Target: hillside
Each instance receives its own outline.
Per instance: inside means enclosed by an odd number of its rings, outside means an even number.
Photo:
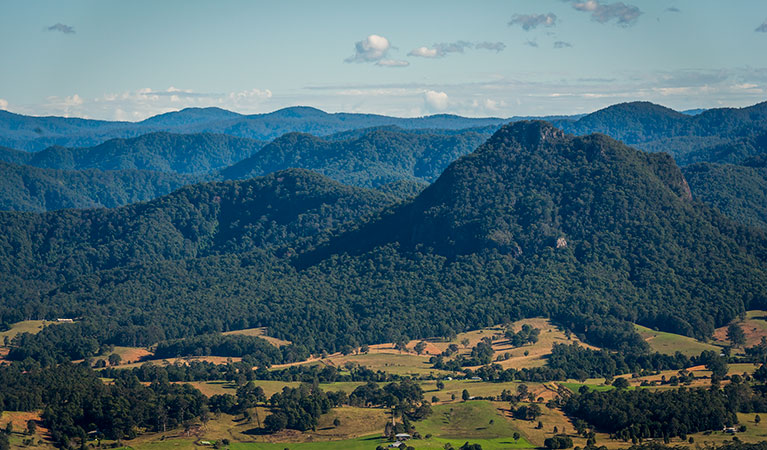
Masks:
[[[14,301],[0,312],[7,323],[57,314],[84,318],[99,332],[99,341],[122,345],[148,345],[160,339],[245,328],[268,327],[270,335],[318,350],[334,351],[342,346],[441,336],[533,316],[548,317],[600,347],[646,349],[630,322],[690,336],[705,337],[747,308],[759,308],[767,296],[765,234],[738,226],[691,197],[681,173],[668,155],[641,153],[604,136],[572,137],[542,122],[524,122],[504,127],[472,154],[460,158],[412,201],[397,205],[378,192],[346,187],[300,170],[247,181],[196,185],[152,202],[108,211],[2,215],[4,290]],[[16,302],[25,302],[39,317],[21,317]],[[346,222],[341,232],[324,233]]]
[[[704,162],[751,165],[747,163],[754,159],[764,159],[767,155],[767,134],[761,132],[755,135],[701,148],[688,154],[681,158],[680,163],[683,164],[687,163]]]
[[[749,140],[762,131],[767,123],[767,102],[743,108],[726,108],[710,109],[693,116],[677,112],[667,108],[647,102],[630,102],[611,106],[587,115],[577,120],[559,120],[554,122],[566,132],[581,135],[596,133],[602,133],[623,141],[627,144],[648,151],[669,153],[683,164],[706,161],[713,162],[738,162],[724,159],[719,153],[726,153],[729,146],[742,140]]]
[[[113,139],[97,146],[86,148],[77,148],[51,147],[35,153],[31,153],[0,148],[0,159],[8,162],[24,164],[44,168],[75,170],[88,169],[111,170],[148,170],[162,172],[172,172],[184,174],[203,173],[229,165],[251,156],[264,146],[263,142],[221,135],[207,134],[195,134],[185,135],[157,132],[129,139]]]
[[[200,177],[196,176],[135,170],[102,171],[92,169],[77,171],[46,169],[0,162],[0,210],[27,211],[41,212],[69,208],[84,208],[115,207],[156,198],[167,194],[185,185],[200,181]]]
[[[755,299],[765,288],[765,274],[758,263],[764,259],[764,234],[752,235],[701,204],[693,201],[683,176],[668,155],[640,153],[609,138],[597,135],[578,138],[567,136],[542,122],[512,124],[503,128],[475,152],[455,162],[411,203],[396,207],[380,217],[302,257],[301,263],[309,266],[334,254],[362,254],[390,244],[404,251],[434,253],[460,261],[462,256],[485,255],[491,259],[506,259],[517,275],[498,291],[522,299],[520,308],[537,304],[552,315],[571,310],[600,308],[663,329],[693,336],[712,332],[712,325]],[[652,306],[641,300],[652,292],[655,299]],[[577,304],[580,295],[590,303]],[[733,299],[725,292],[739,292]],[[543,298],[558,299],[552,305]]]
[[[724,214],[736,221],[747,225],[767,229],[767,167],[751,167],[728,164],[698,163],[684,167],[683,172],[689,184],[694,197],[717,208]]]
[[[344,140],[327,140],[307,134],[291,133],[274,140],[253,156],[221,171],[220,175],[225,179],[240,179],[257,176],[292,167],[299,167],[315,171],[342,183],[360,186],[371,187],[403,180],[422,182],[431,182],[455,159],[472,151],[486,139],[488,135],[471,131],[445,135],[413,132],[399,129],[373,129],[360,136]]]
[[[285,246],[300,246],[305,241],[318,241],[335,227],[373,212],[394,201],[394,197],[379,192],[340,185],[314,173],[301,170],[290,170],[242,182],[211,183],[188,186],[160,199],[110,210],[66,210],[41,214],[0,212],[0,229],[4,230],[0,243],[0,270],[5,276],[2,285],[2,292],[23,292],[34,297],[38,289],[72,280],[81,275],[123,266],[202,257],[208,255],[276,249]]]

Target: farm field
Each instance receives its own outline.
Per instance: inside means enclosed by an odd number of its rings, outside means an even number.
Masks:
[[[37,320],[30,320],[26,321],[17,322],[11,325],[10,329],[4,331],[0,331],[0,345],[3,345],[4,340],[6,337],[10,340],[14,338],[17,334],[24,333],[28,333],[35,334],[42,330],[45,326],[56,325],[62,323],[57,321]]]
[[[255,336],[260,337],[266,340],[272,344],[279,347],[290,344],[290,341],[284,340],[269,336],[265,327],[261,327],[259,328],[254,328],[231,331],[222,333],[225,335],[236,335]]]
[[[593,349],[543,318],[518,321],[508,326],[516,331],[526,324],[541,329],[537,343],[511,348],[504,336],[505,327],[492,327],[460,334],[450,341],[430,340],[420,355],[413,349],[419,341],[410,341],[402,352],[390,344],[372,345],[367,353],[333,354],[322,357],[315,356],[303,362],[272,366],[273,370],[295,365],[325,365],[337,367],[343,373],[352,365],[364,366],[373,370],[417,378],[424,392],[424,400],[431,402],[433,411],[427,419],[415,423],[417,432],[430,438],[407,441],[417,449],[441,449],[449,443],[457,448],[465,442],[479,443],[483,449],[540,448],[547,437],[565,433],[573,439],[575,445],[585,446],[585,438],[575,435],[573,422],[559,410],[546,407],[546,402],[555,398],[561,386],[576,393],[583,385],[598,391],[613,389],[603,378],[542,383],[532,382],[510,382],[496,383],[465,379],[452,379],[456,373],[432,369],[429,358],[455,343],[459,348],[458,354],[468,355],[473,345],[487,337],[491,339],[494,359],[509,352],[510,358],[495,362],[506,368],[530,368],[544,365],[553,345],[575,343]],[[262,422],[271,412],[267,405],[251,408],[251,419],[219,413],[191,436],[177,429],[164,434],[146,434],[123,444],[132,449],[199,449],[201,441],[217,442],[228,438],[230,449],[374,449],[377,445],[387,446],[390,442],[381,437],[384,426],[391,418],[391,410],[382,408],[361,408],[346,406],[334,409],[320,417],[316,430],[304,432],[284,430],[272,435],[262,435],[258,431]],[[720,344],[703,343],[683,336],[658,332],[636,325],[637,330],[656,351],[668,354],[678,351],[694,357],[704,350],[720,350]],[[509,403],[486,399],[495,399],[504,391],[514,393],[524,383],[543,412],[535,421],[514,419]],[[236,395],[238,384],[221,380],[188,382],[206,396],[225,394]],[[121,356],[122,361],[118,368],[138,367],[148,361],[139,361],[152,355],[146,348],[115,347],[112,352]],[[676,369],[641,377],[624,376],[633,390],[645,382],[659,383],[647,389],[675,389],[659,382],[679,374]],[[753,414],[740,414],[741,422],[747,425],[747,431],[737,435],[748,442],[767,438],[767,427],[756,425]],[[190,361],[208,361],[220,364],[241,359],[209,356],[147,360],[153,364],[184,364]],[[267,398],[286,387],[297,388],[301,382],[257,380],[253,383],[262,388]],[[708,387],[711,373],[701,366],[687,368],[696,377],[691,387]],[[319,383],[324,391],[343,391],[348,394],[365,382]],[[692,435],[696,442],[720,444],[733,436],[720,432]],[[631,443],[610,440],[608,435],[597,432],[597,442],[611,449],[627,448]],[[729,375],[751,373],[759,366],[754,364],[729,364]],[[17,323],[8,333],[40,330],[42,322]],[[0,427],[11,417],[15,428],[24,422],[23,413],[6,412],[0,420]],[[263,337],[266,330],[259,328],[230,333]],[[50,443],[44,439],[39,445],[34,441],[28,448],[50,449]],[[762,322],[760,312],[750,312],[746,321]],[[24,435],[12,436],[12,444],[21,446]],[[269,340],[274,346],[287,345],[287,341]],[[470,401],[461,401],[464,390],[469,394]],[[437,389],[436,377],[442,381],[442,389]],[[518,440],[512,439],[516,431],[520,436]],[[107,359],[107,353],[98,358]]]
[[[665,354],[672,355],[679,352],[687,356],[698,356],[702,352],[708,350],[719,352],[721,347],[711,344],[701,342],[693,338],[671,333],[656,331],[639,325],[635,325],[636,330],[648,343],[653,351]]]
[[[745,346],[752,346],[760,343],[762,338],[767,338],[767,311],[759,310],[751,310],[746,312],[745,319],[741,321],[734,322],[741,326],[745,335],[746,341]],[[713,336],[715,342],[721,345],[732,345],[727,337],[727,325],[716,329]]]

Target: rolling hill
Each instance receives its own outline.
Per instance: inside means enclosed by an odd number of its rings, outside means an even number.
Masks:
[[[447,165],[459,157],[469,153],[487,139],[488,134],[471,131],[449,134],[427,133],[388,128],[368,130],[362,135],[343,140],[329,140],[302,133],[291,133],[274,140],[253,156],[220,171],[220,176],[225,179],[241,179],[257,176],[292,167],[299,167],[315,171],[342,183],[367,187],[373,187],[398,181],[430,182],[437,178]]]
[[[726,108],[710,109],[693,116],[677,112],[668,108],[647,102],[633,102],[614,105],[587,115],[577,120],[557,120],[555,124],[567,132],[582,135],[594,133],[602,133],[646,151],[670,153],[678,161],[685,164],[697,162],[739,162],[731,160],[726,160],[719,154],[728,153],[727,148],[732,145],[744,140],[749,141],[764,130],[767,120],[767,102],[743,108]]]
[[[112,139],[102,144],[87,148],[67,148],[55,146],[33,153],[4,148],[0,149],[0,159],[8,162],[44,168],[72,170],[90,169],[109,170],[146,170],[184,174],[203,173],[233,164],[251,156],[263,147],[263,142],[229,136],[210,134],[191,134],[185,135],[162,132],[156,132],[129,139]]]

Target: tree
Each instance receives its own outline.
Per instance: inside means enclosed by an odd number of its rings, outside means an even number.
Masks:
[[[27,421],[27,432],[30,436],[31,435],[35,434],[37,427],[36,421],[31,419]]]
[[[736,347],[740,347],[746,344],[746,339],[745,334],[741,326],[735,323],[731,323],[728,327],[727,332],[727,336],[731,343]]]
[[[544,446],[548,449],[552,450],[561,449],[571,448],[573,445],[572,438],[565,436],[558,435],[560,436],[554,436],[550,438],[546,438],[544,441]]]
[[[465,348],[468,348],[468,346],[470,342],[468,338],[464,338],[460,341],[461,345]]]
[[[760,423],[761,419],[760,415],[758,414],[757,414],[754,419],[755,423],[758,424]]]
[[[122,359],[120,355],[115,353],[113,353],[109,355],[108,360],[110,366],[114,366],[119,365]]]
[[[443,381],[442,380],[438,380],[436,383],[436,386],[437,390],[441,390],[444,389],[445,385]]]
[[[624,389],[628,388],[630,384],[626,378],[618,378],[614,380],[612,384],[615,388],[620,389]]]
[[[464,389],[462,392],[462,400],[465,401],[469,400],[470,399],[470,395],[468,391],[469,390]]]
[[[519,432],[514,432],[512,437],[513,437],[514,440],[517,441],[519,440],[521,436]]]
[[[426,347],[426,342],[422,341],[420,341],[415,345],[414,349],[418,355],[421,355],[425,349]]]
[[[264,426],[268,432],[273,433],[279,431],[283,429],[287,426],[288,420],[287,416],[280,411],[272,414],[266,417],[264,421]]]
[[[333,421],[334,428],[340,426],[341,422],[339,418],[336,417]]]

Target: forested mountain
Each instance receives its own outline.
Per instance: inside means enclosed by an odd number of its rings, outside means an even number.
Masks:
[[[185,184],[207,180],[245,179],[295,167],[309,169],[351,185],[374,187],[390,184],[385,189],[397,196],[412,197],[456,158],[472,151],[490,135],[492,129],[465,130],[406,130],[396,127],[368,129],[358,133],[348,133],[349,139],[326,140],[306,134],[293,133],[280,137],[261,150],[262,142],[243,138],[209,134],[180,135],[160,132],[129,139],[114,139],[92,148],[74,148],[52,147],[36,153],[0,148],[0,160],[12,163],[0,166],[9,175],[0,208],[7,210],[35,211],[102,206],[112,207],[160,197]],[[167,176],[166,174],[197,174],[197,177]],[[210,171],[233,163],[237,163],[217,173]],[[63,169],[67,171],[41,170],[35,167]],[[104,171],[101,179],[94,176]],[[133,183],[144,183],[134,187]]]
[[[327,140],[307,134],[291,133],[281,137],[268,144],[255,155],[221,171],[220,175],[225,179],[242,179],[292,167],[299,167],[312,170],[344,183],[353,185],[371,187],[402,180],[425,182],[433,181],[449,163],[461,156],[469,153],[486,140],[489,134],[467,131],[455,134],[438,134],[415,132],[398,129],[373,129],[360,136],[344,140]]]
[[[90,169],[77,171],[46,169],[0,162],[0,210],[29,211],[39,212],[69,208],[81,208],[114,207],[151,199],[165,195],[185,185],[201,181],[201,177],[197,176],[134,170],[103,171]]]
[[[39,317],[82,317],[83,330],[91,330],[100,343],[147,345],[165,339],[265,325],[273,335],[305,345],[311,350],[335,350],[344,345],[396,341],[404,337],[442,336],[530,316],[548,316],[600,346],[619,348],[647,346],[626,320],[698,337],[706,336],[747,308],[767,307],[767,239],[763,232],[739,226],[692,198],[681,173],[668,155],[641,153],[602,135],[573,138],[540,121],[505,126],[476,151],[453,162],[440,177],[410,202],[392,206],[393,199],[375,191],[342,186],[319,175],[293,170],[249,181],[195,185],[154,201],[108,211],[66,211],[42,214],[0,213],[0,271],[5,302],[0,311],[0,322]],[[331,236],[325,232],[345,224]]]
[[[153,117],[141,122],[114,122],[56,117],[33,117],[0,111],[0,145],[30,151],[38,151],[51,146],[76,147],[91,147],[114,138],[130,138],[157,131],[188,134],[199,133],[216,133],[265,141],[274,139],[286,133],[299,132],[317,135],[327,135],[349,130],[393,125],[406,129],[460,129],[491,126],[499,126],[508,120],[499,118],[468,118],[446,114],[412,118],[401,118],[370,114],[337,113],[331,114],[309,107],[291,107],[264,114],[244,115],[215,108],[190,108]]]
[[[600,308],[626,318],[693,335],[754,302],[764,302],[767,277],[763,267],[765,255],[765,235],[740,228],[702,204],[692,201],[685,179],[668,155],[641,153],[602,135],[577,138],[565,135],[543,122],[513,124],[500,130],[477,151],[455,162],[411,203],[405,204],[301,257],[303,264],[312,264],[335,254],[363,254],[381,246],[394,245],[402,251],[432,252],[450,258],[472,255],[487,255],[520,263],[511,263],[516,276],[502,292],[527,304],[544,295],[561,303],[543,308],[585,309]],[[591,305],[577,304],[580,296]],[[654,297],[652,306],[643,299]]]
[[[554,122],[567,132],[582,135],[599,132],[623,141],[627,144],[648,151],[663,151],[669,153],[682,163],[705,162],[740,162],[727,159],[722,155],[731,144],[737,146],[731,153],[737,153],[737,147],[749,146],[752,139],[761,133],[767,125],[767,102],[761,103],[745,108],[723,108],[707,110],[693,116],[677,112],[667,108],[647,102],[630,102],[611,106],[587,115],[577,120],[560,120]]]
[[[729,164],[697,163],[682,168],[684,175],[690,186],[694,197],[708,204],[716,207],[726,215],[734,220],[746,225],[758,227],[767,230],[767,167],[752,167]],[[756,165],[756,159],[750,162]]]
[[[160,199],[114,209],[68,210],[37,214],[6,212],[0,213],[0,225],[4,231],[0,248],[2,272],[46,283],[72,279],[80,275],[116,267],[151,261],[190,259],[210,255],[301,245],[303,239],[317,241],[337,226],[371,213],[395,201],[395,197],[380,192],[341,185],[314,173],[298,169],[294,169],[240,182],[206,183],[188,186]]]
[[[0,159],[9,162],[44,168],[72,170],[88,169],[111,170],[147,170],[163,172],[188,173],[203,173],[233,164],[251,156],[263,147],[263,142],[230,136],[210,134],[192,134],[186,135],[157,132],[130,139],[113,139],[97,146],[86,148],[67,148],[55,146],[35,153],[0,148]]]

